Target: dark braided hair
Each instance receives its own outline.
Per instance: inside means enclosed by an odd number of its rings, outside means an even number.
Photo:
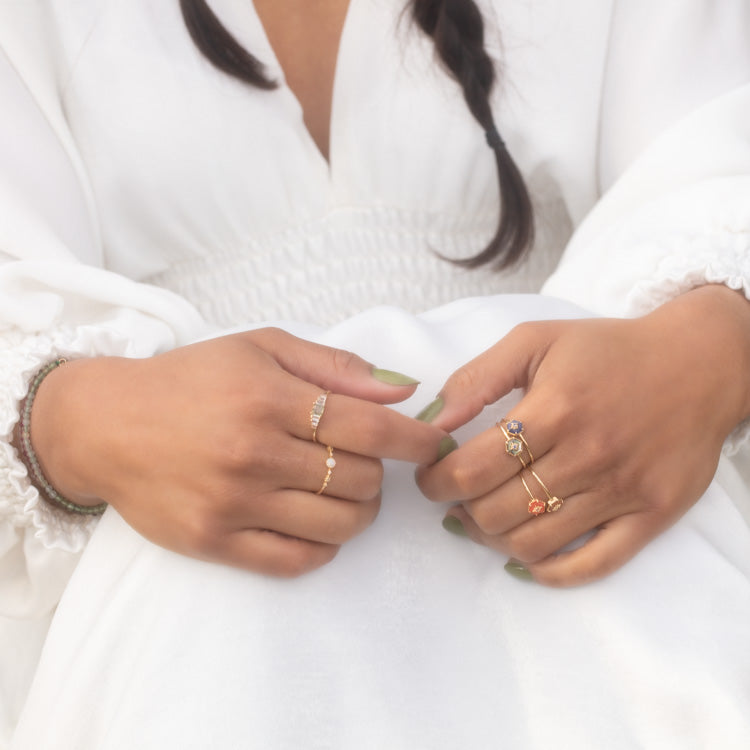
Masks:
[[[421,30],[432,38],[441,63],[462,88],[466,104],[483,131],[488,144],[495,156],[500,192],[500,219],[495,235],[484,250],[469,258],[451,261],[459,265],[472,268],[492,262],[498,269],[507,268],[518,261],[533,241],[533,216],[530,198],[522,177],[497,130],[490,104],[490,95],[496,79],[495,67],[484,47],[484,25],[481,13],[474,0],[410,0],[414,20]],[[204,0],[180,0],[181,11],[191,38],[202,53],[219,69],[251,85],[264,89],[274,89],[278,84],[267,77],[262,63],[243,47],[221,23]]]

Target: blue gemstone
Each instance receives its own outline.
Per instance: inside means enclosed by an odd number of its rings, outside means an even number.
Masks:
[[[523,430],[523,423],[519,420],[513,419],[507,421],[507,429],[510,434],[519,435]]]

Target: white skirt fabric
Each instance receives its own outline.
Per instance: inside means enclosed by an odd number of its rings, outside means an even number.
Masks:
[[[93,536],[59,606],[12,746],[13,750],[199,750],[302,749],[410,750],[595,748],[734,749],[750,747],[750,530],[743,517],[749,503],[725,466],[705,495],[683,519],[614,575],[600,582],[571,590],[554,590],[514,579],[503,570],[503,556],[445,532],[440,523],[446,509],[423,498],[413,482],[413,467],[392,461],[386,467],[382,513],[371,528],[344,547],[330,565],[296,580],[279,580],[177,556],[142,539],[110,508]],[[404,371],[423,380],[417,395],[397,408],[411,414],[432,399],[448,374],[526,318],[579,317],[584,312],[558,300],[528,295],[463,300],[417,317],[392,308],[376,308],[325,331],[291,325],[287,329],[327,344],[350,348],[379,366]],[[460,441],[493,424],[518,398],[512,394],[455,434]]]

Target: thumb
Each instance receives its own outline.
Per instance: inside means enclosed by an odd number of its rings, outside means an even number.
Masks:
[[[534,374],[549,345],[550,339],[548,324],[539,323],[523,323],[514,328],[496,344],[455,371],[445,383],[437,398],[417,415],[417,419],[430,422],[448,432],[466,423],[481,412],[484,407],[495,402],[515,388],[526,388],[531,382]]]
[[[266,328],[247,333],[254,345],[258,346],[272,356],[283,369],[300,379],[336,393],[385,404],[399,402],[411,396],[420,382],[407,375],[377,367],[351,352],[314,343],[294,336],[280,329]]]

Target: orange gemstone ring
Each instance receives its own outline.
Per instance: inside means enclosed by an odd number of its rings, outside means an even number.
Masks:
[[[530,499],[528,506],[529,513],[533,515],[540,515],[545,512],[556,512],[561,509],[564,503],[564,499],[552,495],[546,485],[542,480],[534,469],[530,467],[526,467],[530,473],[538,483],[546,495],[546,501],[536,498],[532,492],[523,476],[523,469],[521,472],[520,477]]]

